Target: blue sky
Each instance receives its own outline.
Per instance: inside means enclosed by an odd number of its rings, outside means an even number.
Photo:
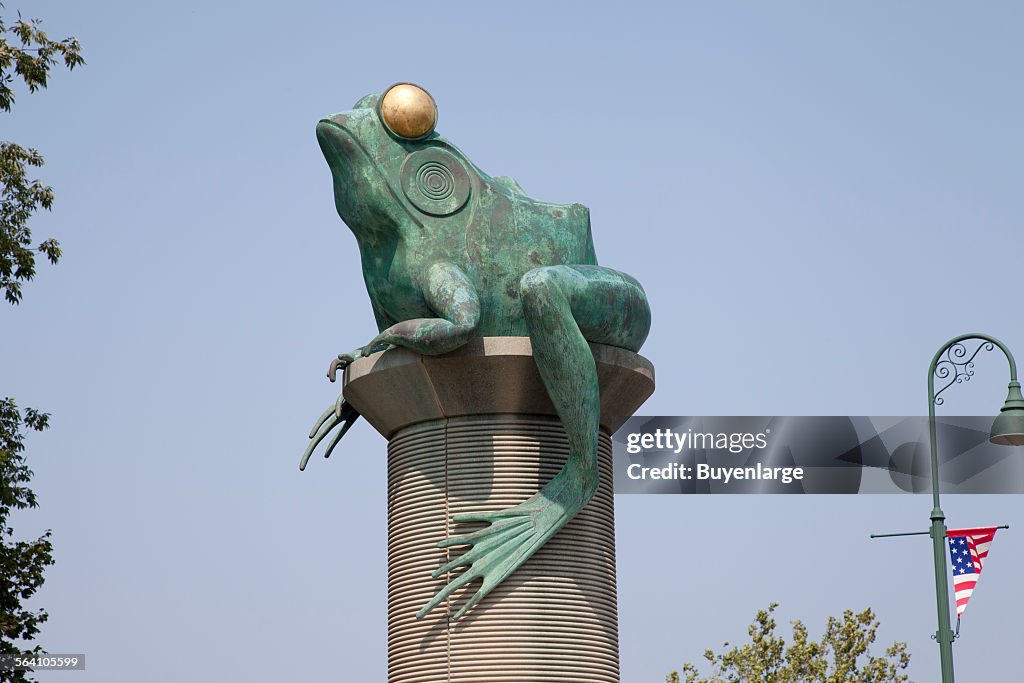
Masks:
[[[40,175],[58,194],[53,212],[34,219],[35,236],[60,238],[66,255],[58,267],[43,266],[19,308],[0,307],[0,391],[53,413],[51,430],[28,441],[41,508],[16,520],[24,536],[52,527],[57,561],[37,602],[52,613],[41,640],[52,652],[85,652],[89,667],[75,681],[383,680],[385,676],[385,442],[362,422],[330,459],[296,470],[307,431],[335,392],[322,375],[332,355],[368,341],[374,329],[353,238],[334,211],[329,172],[314,139],[316,120],[396,81],[415,81],[430,90],[440,106],[438,129],[490,175],[511,175],[535,198],[590,206],[599,261],[639,277],[650,297],[655,323],[643,353],[657,366],[658,390],[641,411],[651,415],[908,415],[924,413],[927,363],[944,340],[970,330],[993,334],[1024,355],[1019,299],[1024,100],[1019,86],[1024,12],[1016,3],[675,3],[486,5],[474,3],[10,3],[3,16],[39,15],[52,36],[77,35],[88,63],[79,71],[55,74],[47,91],[20,95],[0,137],[38,148],[48,160]],[[909,641],[914,681],[938,678],[930,547],[927,538],[869,541],[870,532],[926,529],[930,499],[910,496],[616,497],[623,681],[661,681],[669,670],[728,640],[739,642],[756,610],[778,600],[780,624],[799,617],[817,635],[827,616],[871,605],[881,618],[880,642]],[[1020,496],[959,496],[943,500],[951,525],[1011,524],[998,535],[953,653],[961,680],[1008,680],[1024,663],[1012,624],[1024,605]],[[994,415],[1005,396],[1005,363],[993,353],[979,362],[975,379],[949,396],[944,411]]]

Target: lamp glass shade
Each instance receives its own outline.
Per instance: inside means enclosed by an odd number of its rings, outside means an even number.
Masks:
[[[992,443],[1001,445],[1024,446],[1024,408],[1011,407],[1004,409],[994,420],[991,431],[990,439]]]

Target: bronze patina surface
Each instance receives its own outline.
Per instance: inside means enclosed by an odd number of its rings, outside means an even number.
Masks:
[[[638,351],[650,328],[650,312],[644,291],[633,277],[597,264],[588,209],[580,204],[560,205],[529,198],[512,178],[488,176],[435,129],[436,109],[433,98],[420,87],[401,83],[384,93],[365,96],[351,110],[321,119],[315,132],[332,174],[336,208],[357,239],[361,255],[363,276],[380,332],[366,345],[337,357],[331,364],[329,376],[361,357],[396,346],[429,356],[450,352],[479,336],[529,336],[539,374],[569,439],[570,455],[563,469],[535,494],[519,504],[503,510],[453,516],[453,521],[485,523],[485,528],[439,541],[439,547],[468,546],[467,551],[433,573],[436,578],[458,567],[466,567],[418,612],[421,617],[470,581],[481,580],[480,587],[453,616],[457,619],[514,571],[562,527],[593,497],[598,485],[599,384],[590,342]],[[316,445],[339,426],[327,449],[328,455],[359,415],[342,397],[318,421],[300,465],[303,469]]]

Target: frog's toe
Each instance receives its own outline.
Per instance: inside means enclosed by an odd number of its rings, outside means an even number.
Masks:
[[[339,354],[336,358],[331,361],[327,374],[328,379],[333,383],[336,379],[337,372],[343,370],[354,361],[363,356],[361,350],[356,350],[348,353]]]
[[[309,435],[310,442],[300,460],[299,470],[304,470],[313,452],[317,447],[336,427],[341,426],[329,442],[324,454],[325,458],[329,457],[341,439],[358,419],[360,415],[358,411],[345,401],[343,396],[339,396],[338,400],[327,409],[320,417],[315,424]]]
[[[526,516],[519,516],[519,517],[498,521],[484,528],[477,531],[459,536],[454,536],[443,540],[438,543],[438,547],[443,548],[462,545],[471,545],[500,531],[510,528],[516,528],[529,524],[530,518]],[[481,521],[473,519],[468,521]],[[454,517],[461,517],[458,514]]]
[[[309,436],[310,442],[301,457],[299,467],[300,471],[304,470],[314,450],[333,429],[339,422],[338,418],[335,413],[335,409],[333,405],[328,408],[317,422]]]
[[[416,615],[418,619],[423,617],[435,607],[445,601],[456,591],[472,581],[479,578],[479,574],[470,570],[468,570],[454,579],[441,589]]]
[[[525,512],[518,506],[515,507],[494,511],[466,513],[460,513],[452,515],[452,521],[456,523],[472,523],[477,522],[494,523],[500,520],[522,516]]]

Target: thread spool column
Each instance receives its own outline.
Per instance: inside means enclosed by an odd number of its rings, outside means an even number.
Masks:
[[[431,572],[461,552],[460,548],[438,549],[438,540],[467,531],[451,523],[452,514],[503,509],[524,501],[562,468],[569,451],[564,431],[540,379],[527,337],[490,337],[476,339],[454,353],[430,357],[396,349],[355,361],[345,372],[344,396],[388,441],[388,682],[502,683],[572,681],[619,683],[611,434],[654,390],[653,366],[645,359],[622,349],[592,344],[601,387],[600,486],[596,495],[574,519],[458,622],[447,619],[479,584],[474,582],[419,621],[414,615],[453,575],[432,580]]]

